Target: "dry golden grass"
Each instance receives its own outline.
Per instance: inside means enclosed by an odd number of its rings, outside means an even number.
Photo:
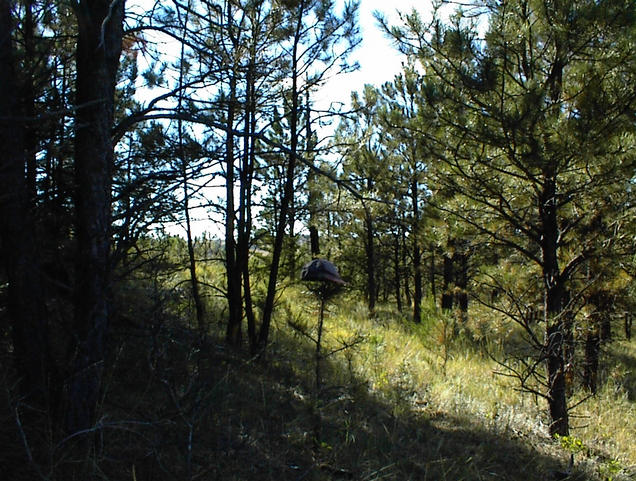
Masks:
[[[545,402],[518,390],[516,380],[495,374],[502,368],[465,335],[449,340],[449,329],[434,311],[430,311],[422,326],[414,326],[400,319],[398,313],[380,310],[372,320],[362,305],[345,302],[334,308],[327,329],[337,333],[334,337],[346,338],[347,333],[365,332],[366,342],[356,347],[355,353],[349,354],[346,361],[359,378],[367,380],[370,392],[387,401],[396,414],[418,412],[427,417],[450,419],[455,423],[475,425],[492,435],[507,439],[523,439],[538,452],[558,458],[569,453],[570,449],[564,449],[547,436],[548,421]],[[602,390],[572,411],[571,438],[583,445],[575,454],[575,466],[581,476],[598,475],[600,479],[618,479],[636,474],[636,406],[634,402],[636,391],[636,345],[623,340],[614,342],[605,349],[601,376],[604,381]],[[570,396],[573,402],[586,395],[574,389]],[[490,349],[497,358],[497,344],[490,344]],[[510,463],[519,464],[512,458]]]
[[[131,330],[130,326],[115,326],[112,355],[100,420],[94,430],[67,442],[53,441],[38,468],[50,480],[74,479],[67,473],[89,473],[94,479],[146,481],[176,480],[306,481],[339,480],[491,480],[530,481],[554,479],[554,472],[567,470],[570,450],[577,452],[570,480],[621,481],[634,476],[634,343],[615,343],[604,365],[605,385],[601,393],[578,408],[574,423],[586,426],[575,429],[568,450],[547,436],[545,405],[516,390],[513,380],[493,374],[498,366],[465,336],[454,339],[431,308],[422,326],[414,327],[389,308],[380,308],[372,319],[363,305],[343,295],[328,305],[322,349],[321,391],[316,390],[315,330],[318,308],[315,298],[303,290],[289,289],[280,301],[266,358],[256,359],[227,349],[221,340],[222,322],[203,341],[183,324],[186,318],[168,317],[151,329]],[[29,469],[9,406],[2,406],[0,460],[14,464],[8,471],[17,479],[43,479],[35,469]],[[11,399],[10,382],[5,380],[6,399]]]

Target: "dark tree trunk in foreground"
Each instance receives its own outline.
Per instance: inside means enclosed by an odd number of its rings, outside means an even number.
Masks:
[[[75,347],[72,373],[68,381],[68,406],[66,426],[70,433],[93,426],[100,391],[108,327],[109,305],[109,265],[113,155],[112,134],[115,85],[121,50],[124,1],[93,0],[78,2],[75,6],[79,31],[76,57],[77,75],[75,139],[75,185],[77,253],[75,313]]]
[[[205,312],[199,287],[194,244],[192,233],[192,225],[190,213],[190,195],[188,181],[188,155],[185,148],[184,141],[184,134],[183,121],[180,117],[177,122],[178,129],[178,142],[179,154],[181,162],[181,168],[183,191],[183,201],[186,232],[186,237],[189,265],[191,292],[194,304],[197,321],[197,327],[202,336],[206,331]],[[180,91],[178,97],[178,110],[181,114],[183,107],[184,93],[183,89],[185,73],[185,44],[181,44],[179,71],[179,85]],[[186,12],[185,19],[183,20],[184,30],[186,30],[190,12]]]
[[[254,311],[251,291],[249,259],[250,255],[250,243],[252,227],[252,186],[256,163],[255,140],[252,134],[256,132],[257,125],[256,106],[255,67],[255,50],[252,50],[247,76],[246,87],[244,137],[244,148],[242,166],[240,174],[240,191],[237,259],[243,273],[243,295],[248,337],[250,346],[254,346],[257,342],[256,327],[256,319]]]
[[[205,309],[199,286],[197,271],[195,249],[194,240],[192,236],[192,230],[190,213],[189,208],[189,192],[187,180],[187,175],[184,168],[183,179],[184,201],[184,213],[186,225],[186,236],[189,264],[191,291],[194,303],[197,322],[197,327],[200,333],[205,333],[207,329],[205,318]]]
[[[230,81],[230,91],[227,118],[226,157],[226,209],[225,242],[227,285],[227,292],[229,315],[226,333],[226,340],[230,346],[238,347],[242,340],[242,298],[241,294],[242,272],[238,265],[237,254],[237,245],[235,240],[236,218],[236,212],[234,200],[235,181],[234,158],[234,137],[233,133],[236,103],[236,74],[232,71]]]
[[[569,421],[568,417],[565,366],[565,355],[564,346],[567,333],[565,322],[565,306],[566,292],[558,261],[558,237],[560,232],[557,218],[556,191],[555,183],[549,175],[546,179],[540,210],[543,232],[541,248],[545,298],[546,336],[544,349],[548,378],[548,401],[551,418],[550,434],[569,435]]]
[[[26,403],[45,409],[49,408],[49,384],[51,380],[52,364],[49,359],[47,314],[32,211],[32,190],[27,184],[25,173],[26,158],[24,112],[19,103],[14,51],[11,41],[12,22],[10,14],[11,2],[2,0],[0,4],[0,143],[2,150],[0,157],[0,217],[2,260],[8,281],[7,304],[7,313],[11,323],[13,350],[17,373],[20,378],[21,393]]]

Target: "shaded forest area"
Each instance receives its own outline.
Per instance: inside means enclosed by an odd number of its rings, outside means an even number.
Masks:
[[[393,26],[378,12],[375,19],[404,59],[403,70],[383,86],[362,85],[348,106],[317,104],[316,97],[328,79],[356,69],[352,54],[361,42],[355,3],[320,0],[189,0],[169,2],[0,0],[0,211],[2,267],[0,271],[1,461],[11,479],[541,479],[618,479],[634,471],[576,437],[578,409],[586,404],[624,406],[622,425],[595,443],[634,427],[634,353],[632,337],[636,266],[636,7],[631,0],[519,0],[432,3],[430,17],[411,12]],[[442,407],[441,385],[470,389],[476,382],[508,392],[517,412],[540,420],[528,431],[511,422],[502,427],[499,401],[471,417]],[[299,280],[300,269],[313,255],[333,261],[348,284],[339,292]],[[593,467],[572,464],[584,451],[603,460]],[[543,441],[555,438],[568,455],[555,455]],[[488,376],[468,374],[470,363],[482,365]],[[404,358],[391,367],[391,357],[402,345]],[[633,465],[633,452],[627,447],[619,451]],[[450,374],[464,358],[464,375]],[[208,234],[196,235],[203,217]]]

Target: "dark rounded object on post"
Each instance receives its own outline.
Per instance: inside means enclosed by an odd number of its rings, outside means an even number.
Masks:
[[[337,267],[331,262],[324,259],[314,259],[303,266],[301,273],[301,280],[306,281],[315,281],[330,282],[341,285],[345,285],[345,281],[340,276]]]

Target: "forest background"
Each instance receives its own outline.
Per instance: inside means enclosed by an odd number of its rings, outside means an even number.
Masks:
[[[636,263],[634,212],[636,71],[636,8],[631,0],[521,0],[431,3],[429,17],[408,11],[389,21],[378,12],[377,23],[403,57],[401,72],[381,86],[359,85],[348,103],[325,103],[320,98],[329,80],[357,68],[351,54],[360,43],[356,4],[321,0],[193,0],[166,2],[1,0],[0,5],[0,207],[1,243],[2,462],[11,479],[534,479],[617,479],[634,475],[634,345],[631,339]],[[299,270],[313,255],[333,260],[348,285],[339,290],[325,282],[299,282]],[[195,235],[194,221],[203,211],[214,227],[209,235]]]

